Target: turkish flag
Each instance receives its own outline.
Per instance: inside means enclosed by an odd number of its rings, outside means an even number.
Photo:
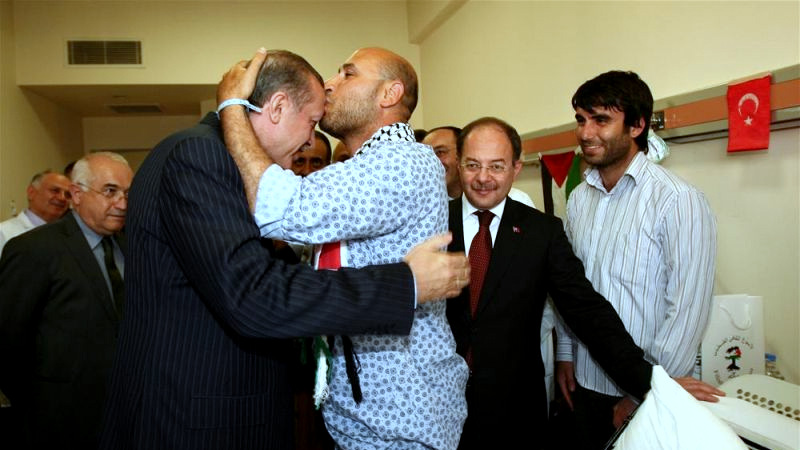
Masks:
[[[728,86],[727,95],[729,132],[728,152],[765,149],[769,148],[770,122],[771,118],[770,105],[771,74],[760,78]]]
[[[572,150],[568,152],[558,154],[542,155],[541,158],[559,188],[561,187],[570,170],[575,153]]]

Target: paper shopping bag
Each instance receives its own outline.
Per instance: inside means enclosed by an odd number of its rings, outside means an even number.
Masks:
[[[701,376],[703,381],[718,386],[731,378],[746,374],[764,374],[763,298],[759,296],[751,296],[744,293],[734,295],[720,295],[714,296],[708,325],[701,346]]]

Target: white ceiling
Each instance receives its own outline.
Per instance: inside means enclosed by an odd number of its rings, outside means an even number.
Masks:
[[[158,104],[163,113],[137,114],[142,115],[200,115],[200,102],[215,98],[216,85],[91,85],[69,86],[48,85],[46,86],[21,86],[25,90],[31,91],[60,105],[78,114],[82,117],[116,117],[129,116],[129,114],[119,114],[107,107],[111,104],[126,105]]]

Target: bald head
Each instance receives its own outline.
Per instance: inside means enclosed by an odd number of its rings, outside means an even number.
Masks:
[[[358,51],[374,55],[379,61],[379,68],[382,79],[387,80],[396,80],[403,84],[404,92],[401,101],[401,105],[406,109],[406,121],[410,118],[416,107],[418,100],[418,82],[416,73],[413,67],[406,59],[395,53],[382,48],[374,47],[372,48],[365,48]]]
[[[399,122],[407,122],[417,103],[417,78],[414,69],[405,59],[390,51],[380,48],[364,48],[356,51],[343,63],[336,75],[328,79],[325,84],[326,101],[325,114],[319,124],[322,130],[344,142],[348,148],[356,149],[380,127]]]

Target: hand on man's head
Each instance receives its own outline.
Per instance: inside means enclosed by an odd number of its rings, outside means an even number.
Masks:
[[[255,87],[259,72],[266,58],[266,49],[260,48],[250,61],[244,60],[240,61],[230,68],[223,76],[217,88],[216,99],[218,105],[224,101],[230,99],[245,99],[249,98]]]

